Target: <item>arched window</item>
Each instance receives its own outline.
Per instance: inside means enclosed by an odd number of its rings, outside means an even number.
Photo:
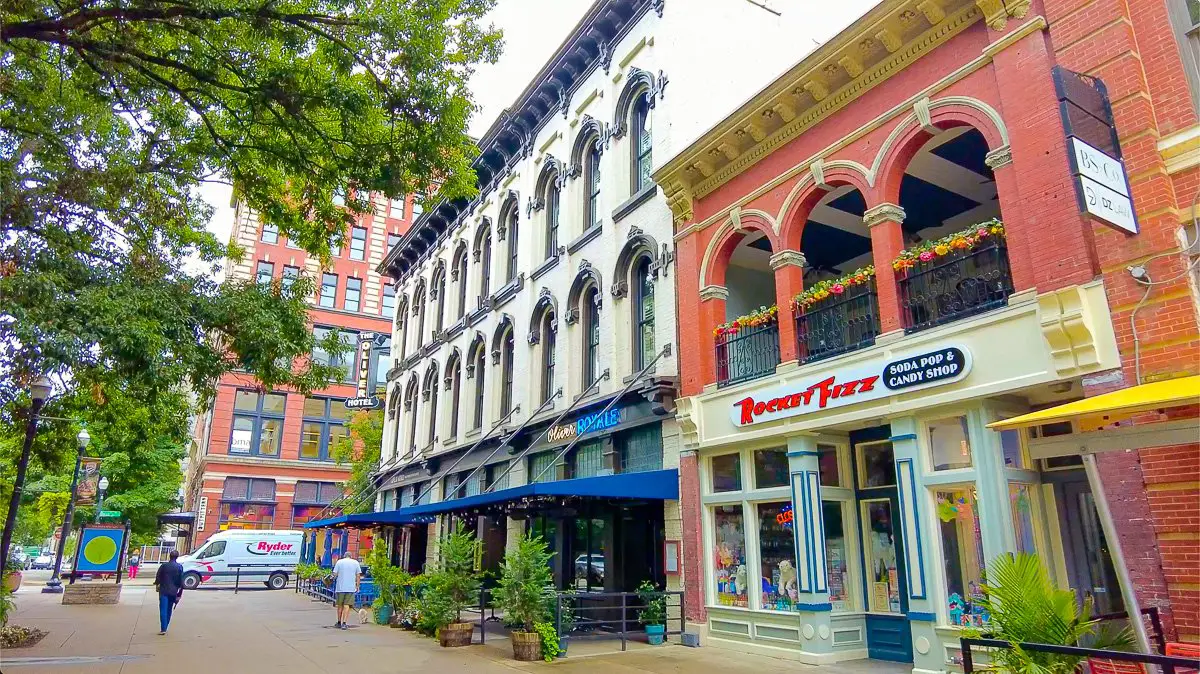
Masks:
[[[451,362],[449,376],[449,388],[451,396],[449,437],[456,438],[458,435],[460,412],[461,384],[461,374],[462,368],[460,356],[455,355]]]
[[[632,303],[634,334],[634,370],[639,371],[647,366],[655,357],[655,319],[654,282],[651,271],[651,259],[647,256],[641,256],[634,265],[631,281],[634,302]]]
[[[417,403],[418,389],[418,382],[414,374],[408,385],[405,396],[405,408],[408,413],[408,440],[405,454],[408,455],[415,452],[418,421],[418,407]]]
[[[600,337],[599,304],[600,299],[598,286],[593,285],[588,288],[583,295],[580,308],[584,330],[584,386],[589,387],[599,379],[600,373],[599,351]]]
[[[548,309],[544,313],[539,328],[542,353],[542,363],[541,402],[548,400],[554,395],[554,378],[556,358],[555,351],[556,330],[554,310]]]
[[[559,247],[558,238],[560,216],[560,190],[557,177],[547,180],[545,196],[546,221],[545,258],[547,259],[557,256]]]
[[[445,293],[446,289],[445,274],[444,267],[440,266],[435,273],[435,279],[432,288],[432,292],[436,301],[435,308],[435,331],[439,333],[443,330],[444,322]]]
[[[515,365],[514,360],[515,353],[514,348],[514,332],[510,326],[503,337],[500,360],[501,370],[501,416],[509,415],[513,405],[513,385]]]
[[[491,250],[491,235],[490,231],[485,231],[479,245],[481,270],[479,290],[479,299],[478,306],[482,306],[483,302],[490,296]]]
[[[406,358],[407,354],[408,336],[408,315],[409,305],[406,298],[402,297],[399,304],[396,319],[399,349],[398,357],[402,361]]]
[[[454,263],[454,272],[458,286],[458,297],[457,314],[458,318],[462,318],[465,314],[466,310],[467,288],[467,256],[465,243],[459,250]]]
[[[585,185],[587,190],[584,210],[585,216],[584,231],[589,230],[600,223],[600,191],[601,187],[600,162],[601,153],[598,138],[589,144],[586,156],[586,162],[584,168]]]
[[[425,332],[426,300],[426,289],[423,281],[418,286],[413,298],[415,311],[417,316],[417,320],[415,340],[415,347],[418,351],[424,343],[426,337]]]
[[[485,401],[486,348],[481,341],[473,355],[473,362],[476,382],[475,389],[475,396],[472,423],[474,429],[480,429],[483,424]]]
[[[635,194],[648,187],[652,184],[651,172],[652,168],[652,140],[650,91],[645,91],[638,98],[633,109],[631,121],[631,130],[632,190]]]
[[[438,370],[435,362],[430,367],[426,375],[425,382],[426,392],[422,399],[428,402],[429,415],[426,436],[426,445],[432,446],[435,442],[437,438],[438,385]]]
[[[506,221],[505,226],[507,230],[506,236],[508,243],[508,254],[506,268],[506,282],[511,282],[516,279],[518,271],[518,208],[514,202],[505,215]]]

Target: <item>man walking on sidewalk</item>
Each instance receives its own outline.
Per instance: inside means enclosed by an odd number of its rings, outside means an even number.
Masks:
[[[362,569],[358,561],[354,559],[350,553],[346,553],[333,567],[335,602],[337,613],[337,621],[334,626],[341,629],[348,629],[347,620],[354,605],[354,600],[360,584]]]
[[[181,598],[183,591],[183,566],[177,562],[178,551],[171,550],[169,562],[160,565],[157,571],[154,583],[159,595],[160,629],[159,635],[165,635],[167,631],[175,606]]]

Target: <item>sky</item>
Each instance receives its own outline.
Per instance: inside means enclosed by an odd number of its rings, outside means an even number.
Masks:
[[[505,32],[504,47],[498,63],[479,66],[470,80],[479,109],[471,119],[469,134],[480,138],[504,107],[511,104],[579,21],[593,0],[499,0],[486,19]],[[831,36],[856,16],[874,4],[876,0],[846,0],[835,10],[801,0],[673,0],[668,11],[682,11],[689,2],[724,2],[744,5],[745,12],[765,12],[764,5],[782,13],[780,24],[792,26],[797,34],[824,33],[823,37]],[[202,197],[215,209],[208,228],[222,241],[227,241],[232,227],[233,214],[230,205],[230,189],[229,185],[207,184],[201,190]],[[729,100],[727,112],[737,107],[745,96],[766,84],[788,67],[798,54],[796,45],[780,45],[779,52],[791,56],[779,62],[773,72],[754,73],[760,81],[742,83],[747,90]],[[802,38],[806,43],[801,51],[807,51],[819,44],[813,37]],[[709,110],[714,121],[722,116],[714,110]]]

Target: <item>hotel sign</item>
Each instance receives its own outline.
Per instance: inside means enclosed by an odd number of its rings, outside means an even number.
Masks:
[[[569,424],[563,424],[551,427],[547,432],[546,439],[547,443],[557,443],[576,438],[590,432],[606,430],[614,427],[620,424],[622,415],[620,408],[614,408],[602,413],[596,413],[584,416]]]
[[[826,376],[763,389],[732,404],[730,411],[731,421],[738,426],[749,426],[875,400],[893,395],[944,385],[962,380],[969,374],[972,363],[969,350],[961,346],[947,346],[939,349],[889,361],[878,360]]]
[[[357,350],[358,354],[357,392],[356,397],[345,400],[345,407],[349,410],[365,410],[376,409],[381,405],[378,396],[370,394],[370,386],[371,350],[377,339],[376,333],[370,332],[360,333]]]

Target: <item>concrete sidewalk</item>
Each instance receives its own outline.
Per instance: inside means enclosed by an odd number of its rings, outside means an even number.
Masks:
[[[50,632],[37,647],[0,652],[0,668],[7,674],[117,674],[211,674],[215,672],[277,672],[295,674],[382,672],[468,672],[482,674],[543,671],[635,674],[639,673],[670,674],[687,671],[745,674],[812,672],[844,674],[886,671],[882,662],[862,662],[844,666],[811,667],[785,660],[740,654],[710,647],[697,649],[674,646],[651,647],[642,645],[620,654],[618,641],[573,644],[571,657],[550,664],[515,662],[507,639],[489,638],[487,645],[445,650],[431,640],[400,630],[371,625],[355,625],[346,631],[329,628],[334,619],[333,608],[290,591],[244,590],[235,596],[231,590],[199,590],[185,593],[167,636],[158,636],[158,603],[152,587],[139,583],[125,587],[118,606],[61,606],[59,595],[42,595],[39,583],[31,583],[17,592],[17,610],[10,622]]]

